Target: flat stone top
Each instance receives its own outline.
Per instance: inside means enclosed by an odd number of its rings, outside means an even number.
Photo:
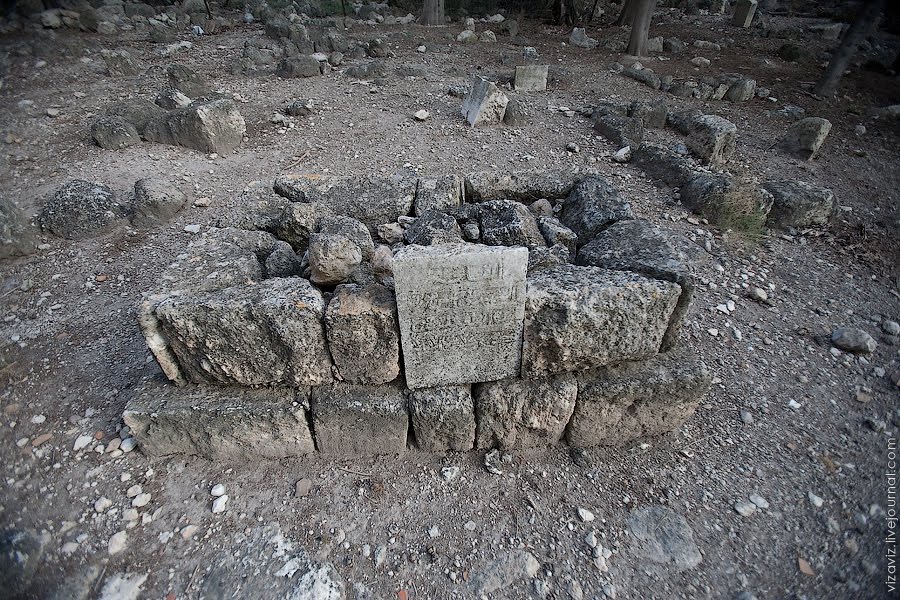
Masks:
[[[520,368],[525,288],[528,252],[524,247],[501,247],[470,244],[449,244],[432,246],[410,246],[398,252],[394,259],[395,285],[407,382],[410,388],[428,387],[488,381],[517,376]]]

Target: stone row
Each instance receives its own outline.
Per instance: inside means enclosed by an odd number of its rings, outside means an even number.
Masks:
[[[412,448],[430,452],[462,451],[493,448],[518,449],[545,447],[563,441],[577,447],[614,446],[659,435],[680,427],[693,413],[712,381],[707,368],[696,354],[683,348],[640,362],[627,362],[591,370],[529,380],[515,379],[469,385],[436,387],[410,390],[400,383],[372,386],[337,383],[312,387],[260,389],[210,386],[178,388],[152,378],[140,383],[123,416],[147,456],[184,454],[224,460],[252,457],[276,459],[319,452],[331,455],[363,455],[400,453]]]

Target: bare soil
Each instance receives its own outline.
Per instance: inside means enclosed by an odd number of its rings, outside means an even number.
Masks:
[[[123,195],[141,177],[169,177],[211,205],[189,208],[168,224],[148,232],[124,228],[94,240],[71,242],[47,236],[48,250],[0,265],[1,524],[42,534],[46,550],[28,597],[93,597],[114,572],[148,574],[142,598],[283,598],[301,576],[275,575],[301,549],[316,560],[331,563],[348,586],[348,597],[475,598],[470,580],[508,548],[527,548],[542,564],[535,581],[517,581],[491,597],[603,598],[603,584],[614,584],[618,598],[731,598],[746,590],[760,598],[888,598],[888,522],[887,447],[899,424],[898,389],[888,377],[900,368],[898,345],[879,330],[883,319],[900,320],[899,124],[872,116],[871,109],[900,101],[898,79],[856,69],[846,76],[836,100],[819,101],[804,93],[803,83],[816,80],[827,41],[803,39],[811,57],[795,65],[774,57],[780,41],[730,27],[721,18],[658,14],[650,34],[724,42],[722,52],[689,50],[641,61],[661,74],[700,76],[688,60],[700,54],[714,61],[705,73],[740,72],[754,77],[777,98],[737,104],[675,99],[607,70],[619,54],[568,47],[566,30],[526,21],[522,30],[552,70],[549,91],[522,96],[532,122],[523,128],[467,128],[447,86],[466,83],[472,75],[510,76],[522,49],[507,42],[461,46],[452,41],[460,29],[354,25],[347,35],[359,39],[384,38],[396,54],[387,64],[425,67],[426,78],[386,77],[382,85],[354,81],[339,72],[301,81],[229,75],[247,37],[263,33],[256,24],[190,40],[195,47],[169,58],[133,32],[112,38],[70,31],[0,38],[11,68],[0,93],[1,190],[33,215],[48,194],[73,177],[105,182]],[[195,458],[149,459],[135,451],[121,457],[72,450],[77,435],[95,433],[104,443],[116,436],[134,382],[158,371],[137,327],[134,306],[189,240],[185,224],[211,225],[248,184],[291,171],[345,174],[411,171],[424,175],[547,168],[599,170],[619,186],[639,216],[663,223],[708,247],[714,265],[697,294],[682,340],[703,355],[716,376],[714,387],[690,422],[670,436],[623,448],[589,450],[589,463],[574,464],[567,447],[514,453],[502,477],[484,471],[482,453],[433,455],[412,451],[404,455],[340,460],[317,456],[294,460],[216,464]],[[613,146],[595,135],[587,118],[561,113],[607,100],[662,98],[673,108],[692,106],[729,118],[739,127],[737,155],[727,169],[766,179],[799,179],[833,189],[842,209],[828,232],[787,238],[772,230],[759,241],[703,224],[677,203],[673,190],[658,187],[631,166],[612,163]],[[109,104],[129,96],[152,99],[165,84],[165,65],[181,61],[209,78],[217,89],[240,99],[250,138],[235,154],[213,158],[187,149],[145,143],[120,151],[103,151],[90,141],[89,122]],[[634,557],[625,521],[631,510],[664,503],[687,519],[704,559],[698,567],[681,572]],[[792,103],[835,124],[819,158],[809,163],[787,158],[772,147],[789,122],[773,112]],[[868,359],[830,354],[829,333],[838,326],[862,327],[880,342]],[[128,529],[127,550],[110,557],[108,538],[125,528],[126,489],[137,482],[153,497],[141,511],[153,519]],[[108,77],[99,49],[126,48],[145,62],[147,72],[137,77]],[[319,110],[285,131],[269,122],[273,112],[303,98],[314,98]],[[593,529],[612,553],[607,574],[596,568],[583,537]],[[209,489],[223,482],[230,498],[226,512],[212,515]],[[733,508],[756,492],[770,507],[743,518]],[[744,296],[748,285],[768,289],[772,305],[755,304]],[[589,36],[625,38],[623,30],[592,27]],[[309,496],[295,496],[295,481],[312,479]],[[460,476],[447,483],[440,473],[443,466],[459,466]],[[651,140],[677,142],[672,131],[650,131]],[[100,496],[112,500],[112,508],[96,514],[93,504]],[[738,307],[728,316],[714,308],[730,298]],[[591,524],[578,519],[578,506],[598,516]],[[410,116],[423,107],[433,116],[422,124]],[[31,442],[47,432],[53,436],[35,448]],[[77,539],[77,549],[64,555],[62,546]],[[199,528],[190,539],[181,535],[189,524]],[[809,492],[825,500],[820,508],[811,503]]]

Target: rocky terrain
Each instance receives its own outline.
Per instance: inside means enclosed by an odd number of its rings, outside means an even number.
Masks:
[[[2,42],[2,197],[26,217],[10,228],[17,250],[0,260],[0,394],[2,463],[0,596],[31,598],[828,598],[881,598],[893,595],[896,493],[892,477],[898,414],[900,289],[899,120],[888,108],[900,99],[897,77],[855,64],[832,101],[808,93],[834,43],[832,23],[808,18],[768,17],[747,29],[731,26],[729,16],[658,9],[650,33],[663,38],[639,70],[621,54],[628,32],[595,22],[573,40],[572,30],[526,19],[513,32],[502,22],[475,21],[473,40],[461,21],[444,28],[423,28],[384,8],[368,9],[329,41],[301,37],[294,21],[215,6],[212,21],[191,1],[162,20],[152,7],[58,12],[6,22]],[[123,424],[122,412],[142,380],[161,374],[138,326],[138,304],[169,264],[251,195],[288,173],[420,177],[522,169],[600,174],[617,187],[638,217],[662,224],[693,241],[706,258],[680,341],[703,357],[713,375],[712,388],[685,426],[671,434],[618,447],[574,450],[564,445],[502,452],[420,452],[352,458],[317,455],[277,460],[147,458]],[[826,224],[730,221],[689,198],[705,198],[720,173],[736,188],[766,189],[772,207],[772,182],[799,181],[834,193]],[[701,189],[654,175],[632,143],[633,102],[660,102],[687,120],[641,129],[642,142],[668,149],[711,182]],[[460,111],[475,74],[488,79],[514,104],[505,122],[470,127]],[[811,153],[785,142],[787,132],[804,118],[828,119],[830,130]],[[517,64],[549,64],[547,91],[522,92],[510,85]],[[897,40],[884,35],[858,58],[860,63],[896,52]],[[84,220],[73,219],[72,198],[91,198]],[[179,97],[208,99],[218,112],[185,105]],[[699,123],[717,135],[698,138]]]

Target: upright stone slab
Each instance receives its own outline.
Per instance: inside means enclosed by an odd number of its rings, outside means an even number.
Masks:
[[[520,369],[526,274],[528,252],[526,248],[492,247],[470,244],[450,244],[430,247],[408,246],[394,256],[394,275],[406,378],[409,389],[490,381],[517,376]]]
[[[486,123],[498,123],[502,122],[509,99],[494,83],[480,77],[476,77],[473,83],[472,88],[462,107],[462,113],[469,124],[474,127]]]
[[[532,92],[541,91],[545,91],[547,87],[548,73],[549,65],[523,65],[516,67],[515,76],[515,87],[516,91]]]
[[[758,4],[757,0],[740,0],[736,5],[732,25],[744,28],[748,28],[751,24],[756,12]]]

